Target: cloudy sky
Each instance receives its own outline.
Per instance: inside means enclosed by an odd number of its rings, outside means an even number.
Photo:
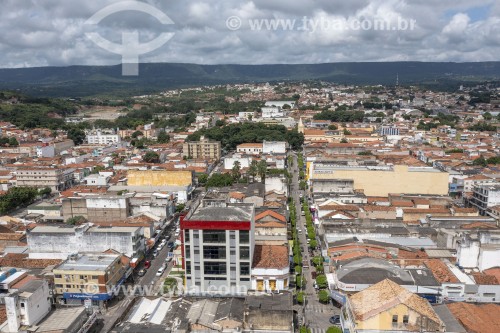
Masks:
[[[121,60],[120,52],[143,53],[147,43],[166,33],[173,37],[150,53],[140,55],[140,62],[187,62],[205,64],[315,63],[353,61],[500,61],[500,0],[303,0],[200,0],[143,0],[145,10],[140,11],[131,7],[131,2],[111,0],[3,0],[0,15],[0,48],[0,68],[17,67],[120,64]],[[93,33],[114,44],[122,44],[122,34],[130,34],[138,31],[140,46],[127,45],[115,54],[96,45],[89,35]],[[164,20],[166,15],[172,22]],[[151,9],[157,12],[151,16]]]

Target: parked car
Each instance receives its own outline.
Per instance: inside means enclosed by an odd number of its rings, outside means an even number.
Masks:
[[[168,257],[165,259],[165,263],[167,264],[171,262],[173,258],[172,257]]]
[[[159,268],[156,274],[156,276],[161,276],[163,273],[165,269],[165,267],[163,266]]]
[[[151,267],[151,263],[148,259],[146,262],[145,260],[144,267],[145,269],[149,269],[150,265]]]
[[[153,257],[156,258],[158,255],[159,252],[156,248],[153,253]]]
[[[332,316],[329,320],[330,324],[336,325],[340,325],[340,315],[336,315]]]
[[[138,276],[142,277],[143,276],[146,274],[147,270],[148,269],[142,269],[138,272]]]

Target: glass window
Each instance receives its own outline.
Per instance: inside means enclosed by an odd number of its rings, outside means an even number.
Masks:
[[[398,321],[398,315],[393,315],[392,319],[392,323],[397,323]]]
[[[240,263],[240,275],[249,275],[250,273],[250,264],[248,263]]]
[[[185,245],[185,258],[188,258],[189,260],[190,256],[190,245]]]
[[[58,274],[56,274],[55,273],[54,278],[62,278],[62,275]]]
[[[249,242],[249,231],[245,231],[241,230],[239,232],[239,240],[240,244],[248,244]]]
[[[221,275],[225,275],[227,274],[227,270],[226,263],[224,262],[205,262],[204,265],[204,274]]]
[[[249,247],[240,247],[240,259],[249,259],[250,255]]]
[[[203,254],[205,259],[225,259],[226,257],[226,250],[225,246],[204,246],[203,250]]]
[[[185,242],[189,242],[190,240],[190,234],[189,230],[184,230],[184,240]]]
[[[223,230],[204,230],[203,233],[203,241],[206,243],[225,243],[226,241],[226,232]]]
[[[408,324],[409,320],[409,316],[408,315],[404,315],[403,318],[403,322],[404,324]]]
[[[189,261],[185,261],[186,269],[186,274],[191,274],[191,262]]]

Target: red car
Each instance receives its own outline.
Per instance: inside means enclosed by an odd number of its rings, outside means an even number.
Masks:
[[[146,262],[145,260],[144,267],[144,268],[149,269],[150,265],[151,267],[151,263],[148,259]]]

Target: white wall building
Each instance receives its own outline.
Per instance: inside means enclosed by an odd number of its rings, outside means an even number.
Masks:
[[[87,135],[87,143],[90,144],[108,145],[121,142],[121,137],[117,134],[108,134],[102,133],[99,129],[98,131],[88,134]]]
[[[270,118],[283,117],[287,114],[286,113],[281,107],[262,107],[261,110],[262,114],[262,118]]]
[[[287,143],[284,141],[263,141],[263,153],[266,154],[286,154],[287,148]]]
[[[39,279],[29,281],[21,287],[4,298],[7,316],[7,324],[9,332],[18,332],[21,326],[30,326],[35,325],[39,322],[50,312],[51,308],[49,289],[47,281]]]
[[[484,231],[477,234],[470,234],[464,235],[457,245],[457,262],[461,267],[470,269],[477,268],[481,271],[494,267],[499,266],[500,260],[500,233],[485,232]]]
[[[229,170],[233,168],[235,162],[239,162],[240,164],[240,169],[249,167],[252,160],[252,158],[247,156],[243,156],[240,154],[234,154],[230,157],[225,157],[224,160],[224,169]]]

